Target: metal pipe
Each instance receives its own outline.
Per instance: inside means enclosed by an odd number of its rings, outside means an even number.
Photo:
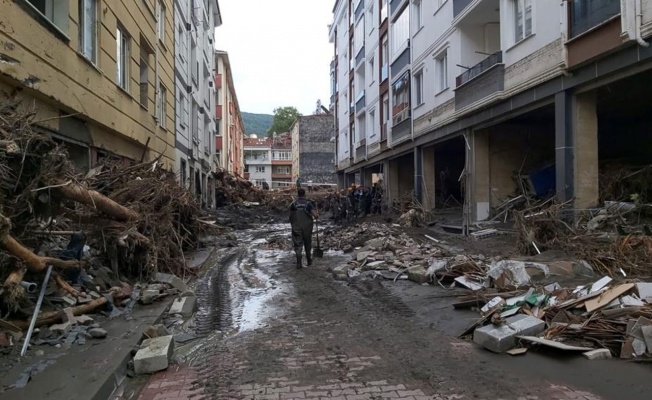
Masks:
[[[35,283],[23,281],[21,281],[20,285],[25,289],[27,293],[32,294],[36,292],[37,288],[37,284]]]
[[[21,352],[21,357],[25,356],[38,316],[43,300],[51,273],[52,269],[52,265],[49,265],[43,283],[35,309],[30,324]]]

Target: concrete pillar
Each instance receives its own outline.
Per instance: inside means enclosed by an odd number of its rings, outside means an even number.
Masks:
[[[388,201],[388,207],[392,207],[395,200],[400,197],[400,186],[399,167],[397,159],[389,160],[388,164],[388,168],[385,173],[385,178],[387,187]]]
[[[599,175],[598,134],[597,101],[595,91],[576,95],[573,104],[573,133],[574,141],[573,145],[574,159],[574,185],[575,209],[580,210],[594,207],[598,205],[599,197]]]
[[[556,194],[558,201],[563,203],[573,198],[574,194],[574,170],[573,147],[574,143],[573,134],[572,101],[572,94],[568,92],[561,92],[555,95],[555,144],[556,152],[555,156],[556,162]]]
[[[436,202],[436,194],[435,190],[436,184],[435,151],[434,147],[424,148],[422,156],[423,164],[423,205],[426,210],[431,210],[435,208]]]
[[[487,130],[473,132],[473,138],[471,146],[472,158],[472,168],[471,175],[473,191],[473,198],[471,203],[473,207],[472,212],[472,217],[477,221],[485,220],[489,217],[490,211],[490,194],[491,190],[490,173],[490,132]]]
[[[414,199],[420,203],[423,203],[423,164],[422,155],[423,149],[420,147],[415,147],[414,150]]]

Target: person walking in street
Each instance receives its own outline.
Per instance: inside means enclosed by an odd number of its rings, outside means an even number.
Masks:
[[[305,249],[308,267],[312,264],[311,247],[313,224],[313,220],[317,219],[318,217],[313,205],[305,196],[305,189],[298,189],[298,197],[290,206],[290,221],[292,229],[292,238],[297,261],[297,269],[302,269],[302,250]]]

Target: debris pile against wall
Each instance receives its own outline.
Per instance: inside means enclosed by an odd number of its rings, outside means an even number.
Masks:
[[[52,276],[64,296],[72,296],[75,305],[91,291],[120,287],[123,277],[143,278],[159,271],[183,275],[188,273],[182,250],[197,246],[200,237],[219,230],[214,221],[210,221],[198,202],[187,190],[179,186],[174,173],[161,168],[157,160],[126,166],[121,162],[107,160],[84,175],[77,175],[64,148],[33,127],[34,114],[24,110],[18,102],[8,101],[0,105],[0,251],[0,311],[18,319],[28,317],[31,302],[27,295],[25,282],[41,282],[48,266],[53,266]],[[106,298],[100,297],[90,302],[97,307],[106,304]]]

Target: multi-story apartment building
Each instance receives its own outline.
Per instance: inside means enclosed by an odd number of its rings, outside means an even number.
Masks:
[[[218,122],[218,131],[216,139],[216,161],[220,168],[239,175],[243,174],[244,170],[243,153],[244,125],[233,80],[232,72],[229,57],[227,51],[215,51],[216,79],[216,114]]]
[[[255,134],[250,137],[244,138],[244,178],[252,182],[258,187],[263,187],[265,183],[271,187],[272,177],[272,137],[258,138]]]
[[[2,2],[0,16],[0,93],[15,93],[23,99],[24,106],[35,109],[38,129],[66,145],[72,160],[79,170],[86,170],[104,156],[119,156],[127,163],[153,159],[159,156],[166,167],[173,168],[175,163],[174,114],[174,32],[172,0],[154,0],[123,2],[91,0],[66,0],[56,1],[19,0]]]
[[[652,81],[652,50],[647,41],[652,34],[652,4],[642,0],[575,0],[558,2],[523,0],[337,0],[329,36],[336,47],[330,73],[333,80],[331,106],[335,114],[337,164],[341,183],[356,181],[369,185],[371,174],[382,172],[391,200],[410,192],[429,208],[446,203],[451,197],[465,204],[466,221],[488,218],[496,207],[520,189],[517,182],[525,175],[539,178],[534,188],[541,197],[553,192],[561,202],[573,198],[575,210],[598,205],[601,168],[614,158],[625,164],[651,163],[652,147],[644,126],[652,120],[648,98]]]
[[[263,187],[265,183],[272,189],[283,188],[288,187],[292,185],[292,139],[289,133],[275,134],[271,137],[259,138],[255,135],[244,139],[244,177],[259,187]]]
[[[215,203],[215,194],[212,173],[216,170],[214,160],[217,125],[216,117],[213,112],[216,98],[214,44],[215,28],[223,24],[218,0],[175,0],[174,5],[175,71],[175,92],[176,106],[175,110],[176,124],[176,166],[179,172],[180,182],[185,185],[209,207]]]
[[[272,139],[272,188],[284,188],[292,186],[293,168],[293,136],[288,132],[281,134],[273,134]]]
[[[290,128],[291,148],[292,181],[296,182],[299,177],[304,183],[325,184],[335,184],[336,176],[333,169],[335,144],[333,115],[327,114],[315,114],[317,115],[299,116]]]

